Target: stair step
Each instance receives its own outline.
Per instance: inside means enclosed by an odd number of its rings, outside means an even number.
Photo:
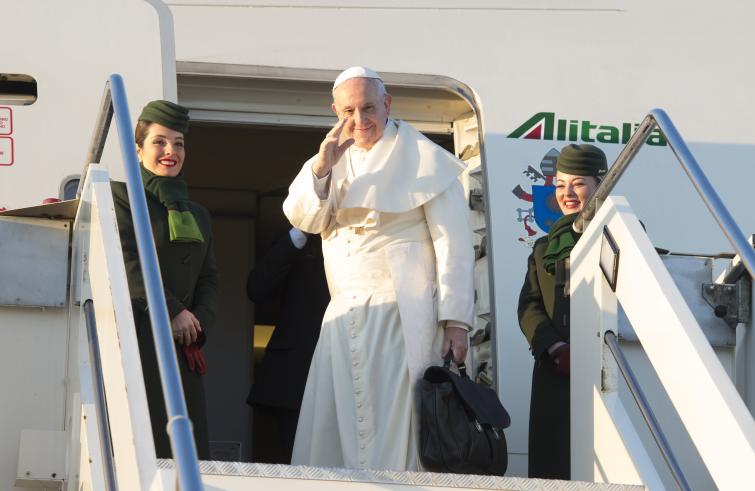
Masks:
[[[420,488],[431,487],[444,487],[460,489],[488,489],[517,491],[534,490],[617,491],[643,491],[647,487],[640,485],[630,485],[534,479],[523,478],[418,472],[406,472],[348,469],[237,462],[200,461],[200,471],[206,484],[214,476],[224,476],[236,478],[228,481],[229,487],[219,489],[237,489],[233,484],[239,484],[238,478],[293,479],[298,480],[297,489],[305,490],[307,485],[303,481],[321,481],[352,482],[355,488],[361,488],[360,484],[370,484],[393,485],[397,487],[416,486]],[[173,459],[158,459],[158,468],[162,470],[172,470],[174,466]],[[213,485],[223,486],[223,480],[212,479]],[[323,489],[320,482],[317,489]]]

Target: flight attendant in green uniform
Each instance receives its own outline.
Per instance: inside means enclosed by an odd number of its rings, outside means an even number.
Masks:
[[[564,287],[568,279],[568,261],[570,252],[580,237],[572,228],[573,223],[607,171],[606,155],[599,148],[588,144],[570,144],[562,149],[556,165],[556,199],[564,216],[554,223],[548,235],[537,240],[529,257],[526,277],[519,297],[518,312],[520,326],[531,348],[535,361],[533,370],[529,430],[529,477],[570,480],[570,397],[569,296]]]
[[[187,186],[182,174],[185,156],[184,140],[189,124],[188,110],[169,101],[156,100],[144,106],[135,131],[135,138],[147,203],[161,272],[168,311],[188,410],[200,459],[209,460],[209,443],[204,389],[202,376],[207,369],[201,349],[214,320],[217,307],[218,283],[210,216],[205,208],[189,200]],[[130,209],[125,183],[113,181],[112,189],[139,346],[154,440],[158,458],[171,458],[171,451],[166,428],[167,420],[156,355]]]

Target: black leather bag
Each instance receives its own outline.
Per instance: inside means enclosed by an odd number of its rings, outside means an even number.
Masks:
[[[486,475],[504,475],[507,468],[507,447],[503,429],[510,425],[510,417],[493,390],[471,380],[467,375],[463,365],[459,366],[459,375],[450,370],[450,353],[443,366],[430,366],[418,384],[420,408],[420,435],[419,450],[421,463],[425,470],[436,472]]]

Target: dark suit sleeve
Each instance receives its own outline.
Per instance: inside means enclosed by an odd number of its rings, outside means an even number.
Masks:
[[[520,294],[518,306],[518,315],[520,327],[531,347],[534,358],[539,360],[552,344],[559,341],[563,341],[556,331],[544,305],[541,289],[538,279],[535,257],[535,248],[529,257],[526,277]]]
[[[207,250],[201,270],[199,274],[195,290],[194,297],[193,313],[198,319],[203,330],[213,325],[216,314],[218,302],[219,279],[213,244],[215,239],[210,235]]]
[[[297,257],[302,251],[294,246],[287,231],[265,255],[258,265],[250,272],[247,283],[247,294],[249,299],[258,303],[270,301],[278,295],[283,287]]]
[[[124,183],[112,182],[111,186],[113,193],[115,211],[122,248],[125,267],[132,304],[143,311],[147,309],[146,293],[143,281],[129,201]],[[165,289],[166,304],[171,319],[186,308],[174,295]]]

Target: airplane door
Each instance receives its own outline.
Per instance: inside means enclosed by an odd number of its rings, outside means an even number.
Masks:
[[[479,382],[491,386],[495,386],[494,356],[491,349],[494,345],[493,341],[489,279],[488,272],[487,235],[484,190],[478,124],[476,114],[453,121],[455,153],[468,165],[460,178],[469,203],[469,220],[475,248],[475,324],[470,334],[470,354],[471,372]]]

